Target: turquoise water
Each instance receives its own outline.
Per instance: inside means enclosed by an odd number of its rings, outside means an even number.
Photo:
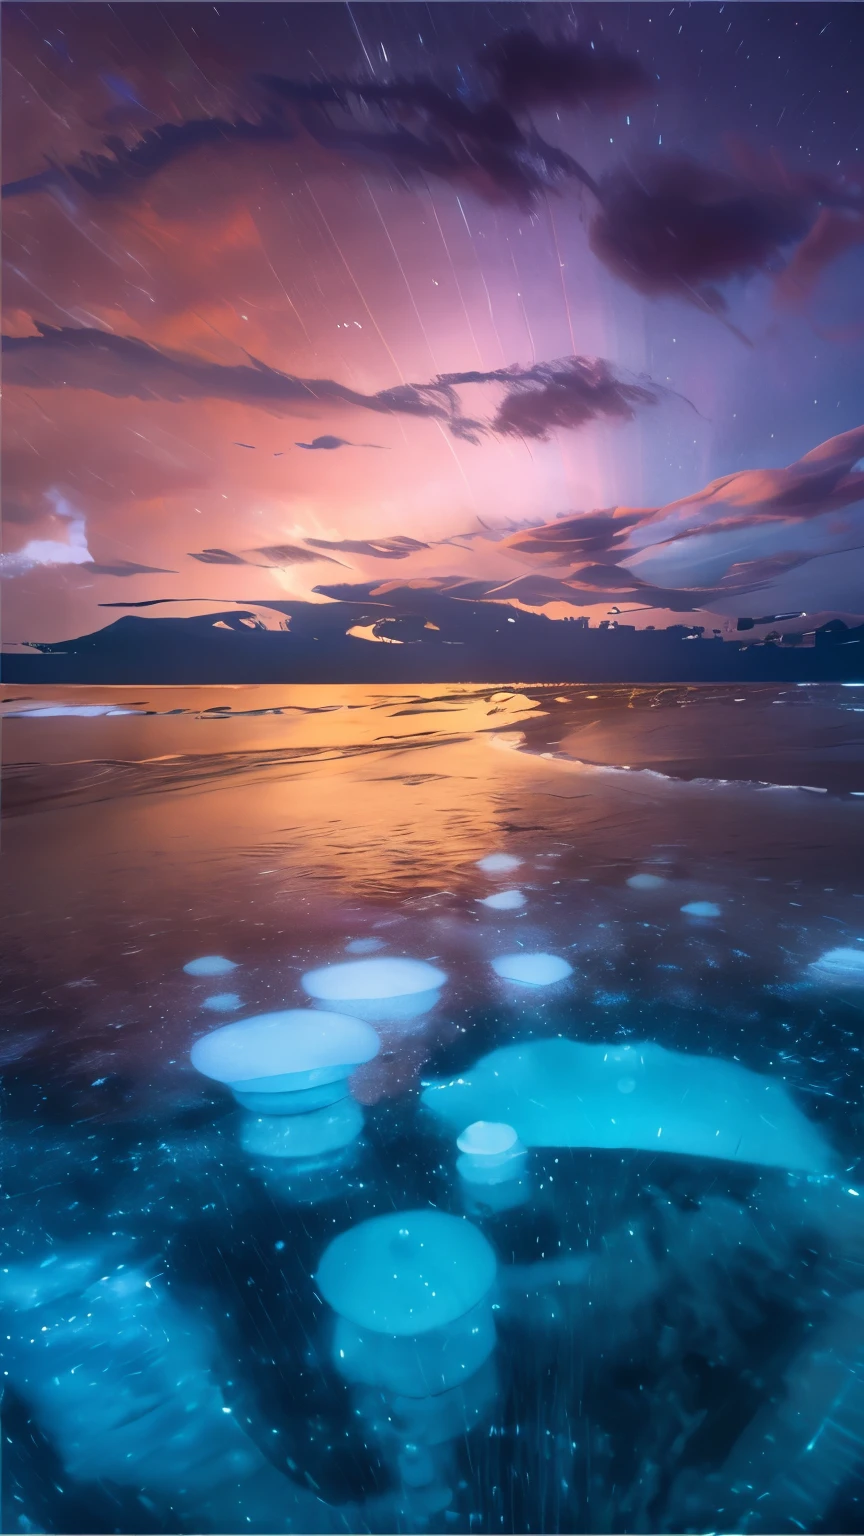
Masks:
[[[858,1530],[864,1395],[864,1170],[861,1139],[864,918],[864,692],[855,689],[538,687],[407,689],[5,690],[2,956],[5,1238],[4,1530],[25,1532]],[[223,1026],[291,1010],[269,1036],[255,1026],[192,1065],[192,1045]]]

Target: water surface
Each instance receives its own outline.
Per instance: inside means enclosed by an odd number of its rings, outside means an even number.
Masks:
[[[9,1340],[4,1501],[8,1531],[424,1530],[466,1531],[860,1530],[858,1452],[864,1427],[864,1252],[861,1126],[863,990],[809,969],[827,950],[864,948],[864,688],[498,687],[5,690],[2,950]],[[560,1038],[619,1051],[650,1044],[764,1074],[815,1127],[829,1171],[761,1166],[741,1158],[595,1144],[529,1146],[521,1193],[497,1203],[458,1175],[454,1127],[422,1102],[423,1084],[456,1082],[490,1051]],[[347,1381],[334,1350],[334,1315],[313,1278],[330,1239],[374,1215],[431,1207],[473,1221],[497,1255],[493,1350],[458,1390],[405,1399],[384,1384]],[[191,1044],[230,1019],[310,1005],[302,975],[365,954],[422,959],[447,974],[446,985],[415,1018],[373,1018],[382,1048],[350,1081],[363,1129],[339,1152],[293,1160],[244,1149],[244,1114],[226,1089],[191,1068]],[[495,957],[536,951],[565,958],[573,974],[547,988],[521,988],[492,970]],[[236,963],[228,976],[190,977],[183,965],[210,954]],[[563,1122],[591,1115],[576,1085],[561,1085]],[[509,872],[485,873],[477,862],[500,852],[522,861]],[[508,909],[486,899],[511,888],[524,899]],[[227,992],[237,1000],[220,1014],[206,1001]]]

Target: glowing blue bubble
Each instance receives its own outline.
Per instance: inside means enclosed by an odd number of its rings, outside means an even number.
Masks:
[[[457,1146],[461,1152],[474,1156],[489,1157],[497,1157],[512,1150],[518,1141],[517,1133],[512,1125],[498,1122],[477,1121],[467,1127],[457,1138]]]
[[[237,968],[235,963],[221,956],[205,956],[193,960],[184,965],[183,969],[185,973],[194,976],[213,976],[226,974]]]
[[[518,909],[526,904],[526,897],[519,889],[511,889],[495,893],[485,898],[481,898],[480,904],[492,909],[504,911]]]
[[[488,1298],[484,1298],[472,1309],[448,1324],[411,1336],[389,1334],[361,1329],[344,1317],[337,1318],[332,1344],[334,1363],[341,1374],[351,1381],[386,1389],[390,1393],[415,1402],[427,1397],[437,1401],[453,1387],[460,1387],[472,1377],[489,1358],[496,1345],[494,1317]]]
[[[215,1012],[224,1012],[233,1011],[241,1006],[241,1000],[238,994],[226,992],[212,995],[202,1001],[202,1007]]]
[[[389,1213],[366,1221],[340,1235],[324,1250],[316,1277],[317,1288],[338,1316],[332,1344],[334,1364],[346,1378],[417,1400],[439,1395],[469,1380],[492,1354],[496,1342],[491,1293],[497,1270],[495,1253],[482,1233],[468,1221],[430,1208]]]
[[[669,1051],[653,1043],[629,1046],[595,1045],[557,1038],[504,1047],[489,1054],[454,1079],[426,1087],[422,1103],[456,1131],[480,1119],[511,1124],[525,1146],[585,1147],[669,1152],[821,1173],[832,1170],[835,1158],[819,1127],[806,1118],[783,1085],[730,1061]]]
[[[681,907],[681,912],[686,915],[699,918],[716,918],[722,916],[722,909],[715,903],[704,901],[694,901]]]
[[[560,981],[572,974],[573,967],[563,958],[549,954],[520,952],[495,958],[491,962],[493,970],[502,978],[527,985],[540,987],[550,985]]]
[[[386,947],[385,943],[382,939],[374,937],[366,937],[348,941],[345,945],[345,951],[350,954],[370,954]]]
[[[502,1122],[478,1121],[467,1127],[457,1138],[457,1146],[461,1154],[457,1161],[457,1173],[470,1184],[487,1187],[496,1186],[519,1179],[525,1170],[526,1153],[514,1127]]]
[[[335,1104],[312,1112],[289,1116],[245,1116],[240,1131],[240,1145],[249,1156],[265,1159],[293,1159],[304,1160],[321,1157],[350,1145],[362,1131],[364,1120],[363,1111],[353,1098],[348,1097]]]
[[[662,888],[668,883],[664,878],[650,873],[638,873],[628,878],[626,884],[633,890],[653,890]]]
[[[447,979],[446,973],[425,962],[404,958],[385,958],[350,962],[325,967],[305,973],[301,979],[304,990],[315,999],[331,1002],[357,1002],[387,1000],[438,991]]]
[[[321,1293],[333,1310],[359,1328],[393,1336],[411,1337],[444,1327],[472,1310],[488,1294],[496,1275],[496,1256],[484,1235],[468,1221],[431,1209],[391,1212],[363,1222],[336,1237],[322,1255],[316,1278]]]
[[[477,867],[487,874],[510,873],[521,865],[523,860],[517,856],[504,853],[496,853],[487,856],[477,862]]]
[[[345,1081],[356,1067],[373,1058],[379,1051],[378,1037],[369,1025],[352,1017],[311,1010],[284,1010],[227,1025],[198,1040],[190,1052],[193,1067],[207,1077],[227,1085],[242,1104],[266,1114],[293,1113],[314,1109],[345,1096]]]
[[[808,967],[811,976],[814,980],[841,987],[864,987],[864,950],[850,947],[837,947],[826,952]]]
[[[490,1294],[497,1270],[495,1254],[483,1234],[468,1221],[429,1208],[391,1213],[364,1222],[337,1237],[323,1253],[316,1279],[321,1294],[339,1316],[333,1341],[334,1363],[347,1378],[417,1399],[440,1393],[469,1379],[489,1357],[496,1344]]]

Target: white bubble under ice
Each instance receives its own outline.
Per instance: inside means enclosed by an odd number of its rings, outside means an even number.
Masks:
[[[561,957],[545,953],[529,953],[521,952],[497,957],[490,962],[497,975],[505,979],[526,985],[538,987],[551,985],[564,979],[572,974],[573,967]]]
[[[468,1126],[457,1138],[456,1144],[461,1155],[457,1159],[457,1172],[469,1185],[482,1186],[487,1190],[521,1179],[526,1167],[526,1152],[513,1125],[502,1122],[478,1121]]]
[[[236,963],[222,956],[204,956],[195,959],[184,965],[183,969],[185,973],[196,977],[201,976],[213,976],[226,974],[237,968]]]
[[[365,937],[348,941],[345,945],[345,953],[362,955],[373,953],[387,947],[382,939],[374,937]]]
[[[663,877],[648,873],[637,873],[627,879],[626,884],[633,890],[651,890],[660,889],[668,883]]]
[[[457,1146],[461,1152],[475,1156],[496,1157],[511,1150],[517,1144],[517,1133],[513,1126],[500,1122],[477,1121],[467,1127],[457,1138]]]
[[[481,898],[480,904],[492,909],[504,911],[517,909],[525,905],[526,897],[519,889],[511,889],[495,893],[485,898]]]
[[[715,903],[704,901],[694,901],[681,906],[681,912],[686,915],[699,918],[716,918],[722,915],[722,908]]]
[[[485,873],[491,875],[509,873],[521,866],[523,860],[517,856],[504,853],[495,853],[485,857],[477,862],[477,867]]]
[[[229,1085],[240,1085],[246,1092],[254,1092],[260,1083],[266,1092],[301,1090],[349,1075],[355,1067],[373,1058],[379,1051],[379,1037],[369,1025],[350,1016],[307,1009],[274,1012],[223,1026],[195,1042],[190,1053],[193,1067],[207,1077]]]
[[[242,1006],[240,996],[235,993],[226,992],[212,995],[203,1000],[202,1007],[215,1012],[227,1012],[235,1010]]]
[[[811,976],[815,980],[843,987],[864,987],[864,948],[838,947],[826,952],[808,967]]]
[[[423,961],[396,957],[341,963],[306,972],[301,979],[302,986],[309,995],[322,1001],[335,1002],[356,1002],[386,1000],[437,991],[447,979],[446,973]]]

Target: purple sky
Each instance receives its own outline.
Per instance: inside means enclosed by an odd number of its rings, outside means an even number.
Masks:
[[[196,4],[4,6],[4,184],[4,289],[5,377],[2,576],[6,641],[61,639],[105,623],[101,602],[308,597],[324,582],[463,577],[498,583],[541,573],[564,580],[547,612],[606,616],[612,603],[656,624],[689,612],[702,624],[782,611],[855,614],[864,610],[864,524],[855,473],[857,438],[782,477],[766,476],[864,421],[864,255],[862,215],[864,13],[851,5],[330,5]],[[659,273],[632,195],[671,187],[694,240],[680,271]],[[519,82],[489,65],[502,38],[522,27],[556,48],[570,69]],[[218,118],[230,126],[154,167],[133,152],[148,129]],[[259,82],[262,72],[298,83],[351,82],[340,104],[301,103]],[[403,386],[511,367],[518,375],[410,393]],[[518,531],[565,519],[568,536],[553,555]],[[113,133],[126,148],[96,177],[87,161]],[[607,532],[583,537],[571,519],[616,508]],[[700,498],[709,481],[744,472],[746,477]],[[483,102],[499,112],[492,127],[473,127]],[[536,365],[582,359],[544,375]],[[374,91],[403,82],[383,103]]]

